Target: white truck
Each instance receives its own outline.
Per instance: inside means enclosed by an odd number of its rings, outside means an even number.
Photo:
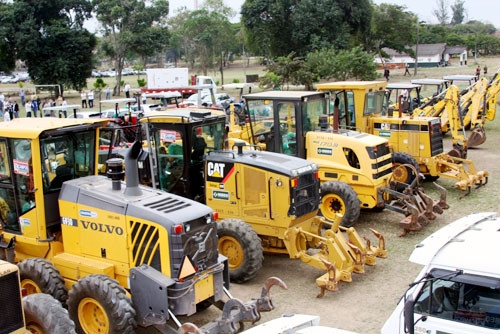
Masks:
[[[188,68],[154,68],[146,70],[147,88],[141,90],[147,93],[153,93],[177,91],[182,94],[182,97],[187,97],[200,91],[206,90],[209,94],[216,94],[217,86],[213,79],[207,76],[195,76],[193,81],[189,76]]]
[[[496,257],[500,252],[500,219],[495,212],[483,212],[469,215],[458,220],[437,231],[418,244],[410,257],[411,261],[425,266],[400,300],[396,308],[384,325],[381,334],[410,333],[436,334],[441,333],[466,334],[475,333],[500,333],[500,263]]]

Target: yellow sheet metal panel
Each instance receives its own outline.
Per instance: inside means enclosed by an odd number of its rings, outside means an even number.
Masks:
[[[114,279],[115,273],[113,264],[102,261],[92,259],[67,253],[62,253],[55,256],[52,261],[63,277],[72,279],[73,280],[78,280],[83,277],[92,274],[104,274]]]

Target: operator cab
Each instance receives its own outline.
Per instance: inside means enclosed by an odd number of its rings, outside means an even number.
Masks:
[[[421,103],[420,99],[421,85],[410,83],[388,83],[386,87],[386,93],[387,105],[394,108],[394,109],[399,111],[401,103],[401,109],[403,113],[412,113],[414,109],[418,107]]]
[[[96,127],[102,123],[79,125],[80,120],[65,121],[57,122],[50,118],[37,119],[29,127],[24,119],[9,121],[9,128],[3,127],[0,139],[0,220],[2,228],[14,233],[23,234],[25,228],[36,225],[37,219],[44,219],[38,212],[44,212],[48,232],[52,232],[60,227],[58,200],[59,193],[64,182],[72,179],[95,174],[95,145],[97,133]],[[44,208],[34,209],[38,205]],[[46,235],[39,238],[45,239]]]
[[[246,112],[249,118],[252,129],[254,139],[266,144],[266,150],[279,153],[306,158],[305,139],[305,134],[310,131],[320,131],[320,124],[319,120],[321,116],[328,116],[328,99],[326,99],[327,93],[309,92],[293,92],[295,91],[283,92],[270,91],[245,95],[243,97],[246,101]],[[280,124],[276,128],[274,124]],[[297,129],[302,129],[302,131],[297,131]],[[301,132],[301,136],[296,134]]]
[[[142,156],[144,169],[139,173],[150,176],[148,181],[143,177],[142,182],[162,190],[204,202],[204,178],[203,174],[204,164],[204,155],[211,151],[220,150],[224,148],[226,132],[225,126],[226,116],[222,114],[217,115],[206,109],[183,109],[173,109],[145,117],[141,120],[147,127],[147,133],[151,144],[148,149],[147,155]],[[153,162],[154,170],[153,175],[149,172],[150,168],[146,160],[153,159],[158,156],[158,161]],[[152,150],[157,150],[153,154]]]

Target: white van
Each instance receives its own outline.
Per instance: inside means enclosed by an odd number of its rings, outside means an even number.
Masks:
[[[449,224],[428,237],[416,247],[410,257],[411,261],[425,266],[400,300],[396,308],[384,325],[381,332],[385,334],[404,333],[451,333],[455,334],[488,333],[500,333],[500,262],[497,256],[500,252],[500,220],[496,213],[484,212],[469,215]]]

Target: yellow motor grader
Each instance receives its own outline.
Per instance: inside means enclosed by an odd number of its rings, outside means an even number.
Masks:
[[[405,235],[408,231],[418,230],[435,218],[435,213],[441,213],[448,207],[446,203],[446,193],[442,187],[441,200],[435,201],[425,194],[418,183],[420,178],[414,178],[412,185],[395,181],[392,172],[392,158],[387,139],[355,131],[337,131],[331,125],[329,111],[329,95],[321,92],[287,91],[270,91],[244,95],[248,122],[234,124],[229,137],[236,136],[262,146],[268,151],[304,158],[318,164],[321,183],[321,206],[321,214],[332,221],[337,213],[343,214],[342,226],[351,226],[357,221],[361,209],[370,209],[381,210],[385,208],[405,215],[400,224]],[[415,168],[408,166],[414,174],[419,174]]]
[[[339,106],[339,113],[346,116],[342,119],[342,126],[383,137],[387,139],[394,154],[394,161],[397,166],[394,173],[396,179],[405,181],[410,173],[407,168],[398,168],[403,164],[409,164],[415,166],[429,179],[444,177],[455,181],[455,188],[461,190],[462,197],[468,194],[473,186],[478,187],[487,183],[489,172],[477,170],[472,160],[459,157],[464,155],[456,154],[448,154],[443,152],[443,141],[440,118],[436,117],[417,117],[388,109],[384,102],[386,85],[386,81],[344,81],[318,84],[316,88],[320,91],[328,91],[332,94],[332,98]],[[453,150],[464,152],[463,143],[456,142]],[[452,116],[458,121],[457,116]]]
[[[306,160],[250,148],[240,140],[230,149],[224,149],[226,138],[226,116],[215,110],[194,108],[168,110],[145,116],[141,120],[148,144],[140,161],[142,180],[152,186],[205,203],[217,212],[219,217],[217,232],[219,237],[218,246],[220,252],[228,258],[231,280],[244,283],[254,277],[262,265],[263,253],[287,254],[294,259],[299,259],[307,264],[328,272],[317,279],[317,284],[324,290],[336,291],[339,281],[351,282],[353,273],[364,273],[364,265],[376,265],[376,257],[386,257],[385,240],[382,235],[373,230],[379,241],[378,247],[365,242],[352,227],[339,226],[340,218],[335,216],[333,222],[317,215],[319,202],[318,165]],[[322,227],[327,228],[324,234]]]
[[[103,119],[90,119],[22,118],[0,123],[0,258],[18,263],[22,287],[30,294],[41,292],[49,294],[66,306],[78,333],[132,333],[136,327],[153,327],[161,331],[173,330],[180,325],[177,316],[184,315],[188,316],[207,306],[224,302],[222,317],[202,327],[217,333],[236,333],[243,321],[256,322],[261,312],[273,310],[269,289],[274,285],[285,286],[281,280],[274,278],[267,280],[260,298],[244,303],[229,296],[229,269],[226,258],[218,252],[216,213],[208,207],[192,200],[140,185],[138,180],[137,161],[143,144],[138,141],[127,150],[124,173],[122,159],[109,159],[107,176],[97,175],[100,131],[108,121]],[[121,180],[126,172],[126,184]]]

